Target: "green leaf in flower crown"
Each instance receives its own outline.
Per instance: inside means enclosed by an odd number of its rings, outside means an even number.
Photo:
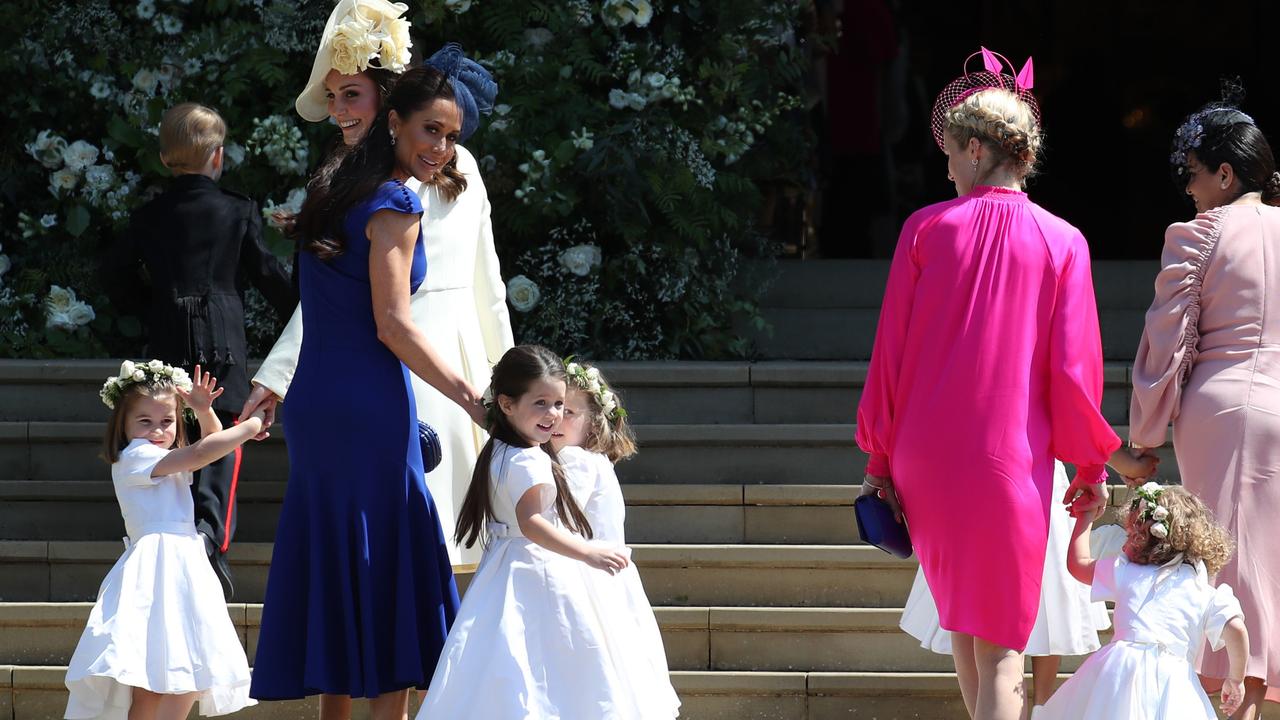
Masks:
[[[88,227],[90,222],[90,213],[83,205],[74,205],[66,212],[66,221],[65,226],[67,231],[73,236],[78,237],[83,234]]]

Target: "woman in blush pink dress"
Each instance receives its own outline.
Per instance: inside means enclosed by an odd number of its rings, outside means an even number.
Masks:
[[[970,715],[985,720],[1015,720],[1023,709],[1023,651],[1036,619],[1045,557],[1055,457],[1077,467],[1068,495],[1077,514],[1105,503],[1105,466],[1121,443],[1101,413],[1102,375],[1101,345],[1087,244],[1079,231],[1030,201],[1020,187],[1034,168],[1040,145],[1038,110],[1030,90],[1030,64],[1016,77],[1002,73],[994,55],[983,51],[987,72],[967,73],[943,90],[934,108],[934,138],[946,154],[959,197],[918,210],[905,222],[893,260],[865,390],[858,410],[857,442],[870,456],[863,492],[879,492],[892,504],[900,503],[944,629],[950,631],[958,677]],[[1137,463],[1124,452],[1118,462]]]
[[[1242,605],[1251,648],[1245,670],[1245,701],[1232,717],[1250,720],[1260,715],[1264,701],[1280,702],[1280,555],[1276,550],[1280,512],[1280,289],[1280,195],[1280,179],[1270,145],[1252,119],[1229,102],[1214,103],[1189,117],[1176,133],[1172,164],[1199,212],[1192,221],[1172,224],[1166,232],[1162,264],[1133,371],[1130,440],[1135,446],[1162,446],[1171,420],[1177,461],[1184,486],[1205,501],[1236,542],[1236,553],[1215,577],[1234,588]],[[1198,669],[1211,691],[1229,676],[1226,653],[1206,651]]]

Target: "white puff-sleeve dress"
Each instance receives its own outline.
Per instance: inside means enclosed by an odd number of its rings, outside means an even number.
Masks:
[[[222,591],[195,528],[190,472],[152,478],[153,469],[170,451],[140,438],[131,442],[112,466],[113,485],[127,531],[126,549],[104,579],[84,631],[69,664],[65,683],[70,692],[66,719],[127,720],[134,687],[164,694],[198,693],[199,713],[206,716],[224,715],[257,703],[249,697],[250,671],[243,647],[229,616]]]
[[[601,591],[597,578],[611,578],[607,573],[538,545],[521,534],[515,508],[527,492],[538,492],[542,515],[554,524],[561,524],[555,508],[556,490],[551,456],[538,447],[520,448],[495,440],[490,468],[490,494],[493,516],[486,528],[487,545],[473,579],[464,596],[417,719],[480,718],[487,720],[646,720],[676,717],[675,709],[652,686],[646,663],[636,651],[633,632],[617,622],[607,605],[617,597]]]
[[[1074,520],[1065,506],[1056,500],[1064,496],[1069,485],[1064,465],[1059,461],[1055,461],[1053,500],[1050,504],[1050,523],[1039,611],[1024,654],[1031,656],[1072,656],[1092,653],[1101,646],[1097,632],[1110,626],[1110,620],[1104,603],[1090,601],[1090,588],[1071,577],[1067,570],[1066,559]],[[920,642],[923,648],[939,654],[952,654],[950,633],[940,628],[938,612],[922,571],[918,571],[900,622],[900,627]],[[1104,537],[1112,531],[1102,530]]]
[[[655,693],[654,702],[661,701],[664,713],[655,717],[673,717],[680,702],[670,682],[669,668],[659,627],[636,566],[631,564],[615,576],[592,575],[602,595],[613,596],[617,599],[603,606],[612,623],[635,634],[631,645],[639,667],[647,674],[643,681]],[[565,468],[570,489],[593,529],[593,543],[623,549],[630,555],[625,539],[625,501],[613,464],[606,456],[577,447],[565,447],[558,454]]]
[[[1123,554],[1096,562],[1091,597],[1115,602],[1115,635],[1113,641],[1088,659],[1043,707],[1041,717],[1056,720],[1147,720],[1158,718],[1185,720],[1211,720],[1218,717],[1195,672],[1194,663],[1205,639],[1215,651],[1224,647],[1223,631],[1230,620],[1242,616],[1241,607],[1229,585],[1210,586],[1204,566],[1183,563],[1180,556],[1164,567],[1131,563]]]

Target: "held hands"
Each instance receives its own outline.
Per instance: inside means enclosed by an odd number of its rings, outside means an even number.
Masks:
[[[1156,473],[1160,460],[1149,450],[1131,449],[1120,448],[1113,453],[1107,464],[1121,475],[1126,485],[1132,488],[1140,486]]]
[[[584,555],[583,562],[594,568],[603,570],[613,575],[627,567],[629,563],[627,555],[617,549],[612,548],[592,546]]]
[[[224,388],[217,387],[217,380],[210,373],[202,372],[201,365],[196,365],[192,377],[192,389],[188,392],[176,387],[176,392],[189,407],[198,414],[207,412],[211,409],[212,401],[223,394]]]
[[[1071,517],[1078,518],[1084,516],[1093,517],[1105,510],[1109,496],[1109,492],[1105,483],[1093,483],[1077,474],[1063,497],[1063,504],[1069,506]]]
[[[1236,712],[1242,704],[1244,697],[1244,685],[1243,680],[1233,679],[1226,679],[1223,684],[1221,691],[1221,697],[1220,708],[1225,715],[1230,716]]]
[[[892,478],[875,476],[866,474],[862,486],[862,495],[876,494],[889,505],[894,514],[895,519],[900,525],[903,521],[902,509],[895,492]]]
[[[261,385],[255,384],[247,399],[237,420],[243,422],[256,414],[260,416],[262,423],[262,430],[252,439],[262,441],[271,435],[266,431],[274,422],[277,405],[280,399],[272,391]]]

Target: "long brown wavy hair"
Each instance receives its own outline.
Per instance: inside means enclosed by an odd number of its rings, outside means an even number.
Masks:
[[[492,502],[490,469],[496,440],[518,448],[530,446],[497,405],[497,398],[502,395],[516,399],[525,394],[533,383],[542,379],[566,381],[564,365],[559,357],[544,347],[533,345],[521,345],[508,350],[493,368],[491,386],[494,402],[488,413],[487,424],[490,437],[479,454],[458,518],[454,538],[455,542],[471,548],[480,537],[486,522],[494,517]],[[568,529],[588,539],[594,536],[588,520],[569,490],[566,474],[549,442],[539,446],[550,456],[557,495],[555,505],[560,518]]]

